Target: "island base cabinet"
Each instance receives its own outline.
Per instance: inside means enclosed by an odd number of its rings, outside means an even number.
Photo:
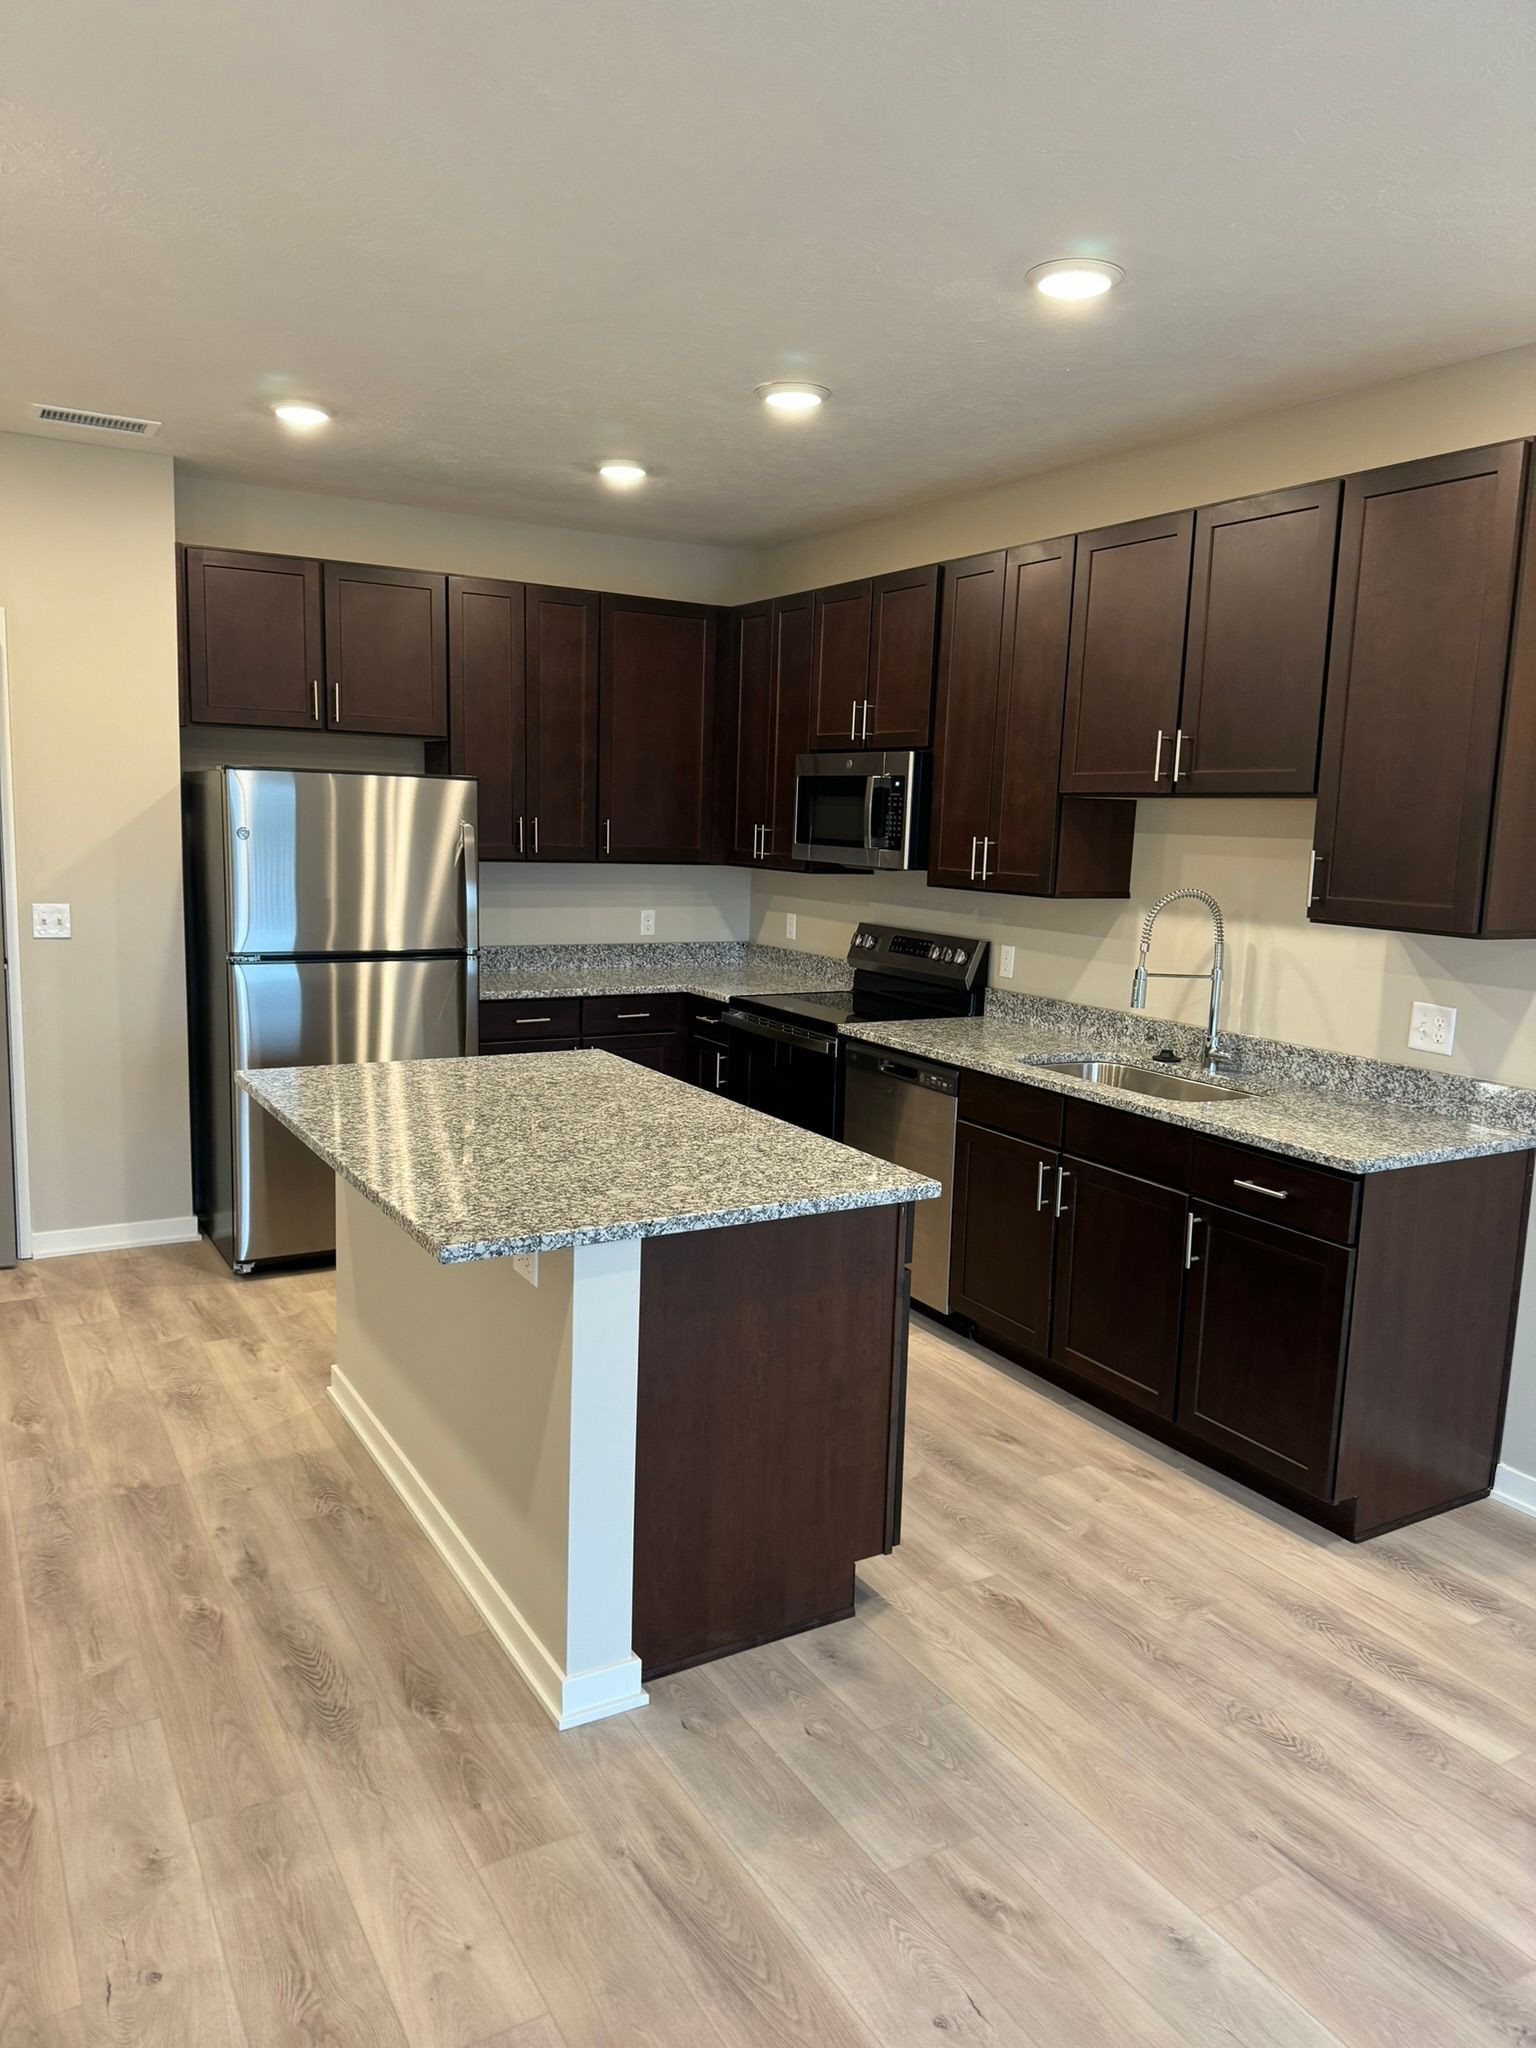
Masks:
[[[1177,1420],[1188,1432],[1310,1494],[1325,1498],[1331,1491],[1353,1259],[1349,1249],[1219,1209],[1193,1212],[1180,1363]]]
[[[905,1372],[908,1210],[880,1209],[819,1215],[650,1239],[643,1246],[639,1353],[634,1562],[634,1643],[646,1679],[843,1617],[853,1611],[855,1562],[894,1545],[899,1513],[900,1443]]]

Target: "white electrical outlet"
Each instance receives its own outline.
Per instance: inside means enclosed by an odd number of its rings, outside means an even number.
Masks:
[[[654,909],[643,909],[640,914],[640,931],[642,936],[654,934],[656,929],[655,914]]]
[[[536,1288],[539,1283],[539,1253],[536,1251],[513,1256],[512,1263],[514,1271]]]
[[[66,903],[33,903],[32,908],[32,934],[35,939],[68,940],[71,936],[71,917],[70,906]]]
[[[1011,945],[1000,946],[999,974],[1003,978],[1012,979],[1015,969],[1015,948]]]
[[[1411,1049],[1449,1056],[1453,1049],[1457,1016],[1456,1008],[1415,1001],[1412,1006],[1408,1044]]]
[[[786,913],[785,920],[785,935],[787,940],[795,940],[797,933],[797,915],[793,913]]]

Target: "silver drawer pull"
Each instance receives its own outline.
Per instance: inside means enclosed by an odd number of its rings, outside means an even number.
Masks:
[[[1289,1191],[1271,1188],[1247,1179],[1234,1178],[1233,1186],[1260,1194],[1270,1198],[1282,1201],[1288,1199]]]
[[[1195,1230],[1205,1220],[1191,1210],[1187,1219],[1184,1263],[1186,1270],[1192,1269],[1193,1264],[1199,1262],[1199,1255],[1194,1251]]]
[[[520,1024],[528,1025],[552,1023],[552,1017],[547,1015],[539,1016],[524,1016],[517,1019]]]
[[[1046,1183],[1048,1163],[1043,1159],[1038,1162],[1037,1171],[1037,1189],[1036,1206],[1037,1212],[1043,1212],[1047,1206]]]
[[[616,1021],[648,1020],[652,1013],[648,1012],[621,1012],[616,1014]]]
[[[1058,1166],[1056,1172],[1054,1215],[1058,1218],[1070,1213],[1065,1200],[1065,1191],[1072,1178],[1070,1172]]]

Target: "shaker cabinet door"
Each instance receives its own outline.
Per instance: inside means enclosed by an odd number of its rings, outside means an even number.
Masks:
[[[325,725],[320,563],[307,559],[188,546],[185,551],[185,658],[190,722],[270,727],[315,728]]]
[[[1186,1194],[1069,1156],[1062,1161],[1065,1178],[1057,1238],[1055,1304],[1050,1356],[1055,1362],[1126,1401],[1170,1419],[1174,1412],[1188,1207]]]
[[[772,602],[766,601],[729,612],[724,626],[729,638],[723,667],[728,697],[722,724],[730,736],[726,781],[725,852],[733,863],[753,863],[760,858],[773,807],[774,616]]]
[[[940,644],[928,879],[935,886],[979,887],[981,844],[991,831],[993,765],[1006,576],[1004,553],[996,552],[947,563],[943,568],[943,620]],[[1051,807],[1056,804],[1052,763]]]
[[[811,688],[814,609],[813,594],[805,592],[773,602],[773,706],[770,772],[770,809],[760,860],[774,867],[793,868],[799,865],[793,858],[796,757],[811,750]]]
[[[885,749],[926,748],[930,743],[932,727],[938,576],[936,564],[874,578],[871,588],[868,690],[861,735],[864,746]]]
[[[1353,476],[1345,482],[1317,820],[1312,916],[1316,920],[1441,934],[1470,934],[1479,930],[1510,631],[1527,446],[1517,441]]]
[[[954,1188],[954,1229],[951,1258],[951,1307],[974,1320],[981,1330],[1022,1348],[1045,1355],[1049,1345],[1058,1154],[997,1131],[962,1121],[958,1125]]]
[[[479,788],[478,827],[481,860],[523,859],[527,849],[526,806],[526,765],[525,605],[523,585],[498,580],[450,577],[448,584],[449,702],[450,711],[449,772],[475,778]]]
[[[821,750],[863,746],[861,734],[869,692],[872,586],[868,579],[817,591],[814,598],[812,688],[813,705],[813,746]]]
[[[994,784],[991,837],[985,864],[989,888],[1019,894],[1050,894],[1055,888],[1060,831],[1058,785],[1074,567],[1075,540],[1070,536],[1016,547],[1007,553],[1002,655],[992,756]],[[1091,806],[1082,813],[1084,835],[1095,851],[1108,807]]]
[[[602,605],[599,758],[600,853],[603,858],[655,862],[703,862],[714,852],[713,727],[716,614],[713,608],[652,599],[604,595]]]
[[[1189,627],[1173,774],[1180,794],[1245,795],[1309,793],[1315,789],[1341,487],[1333,481],[1203,508],[1196,517]]]
[[[329,722],[334,729],[439,739],[448,737],[446,617],[446,577],[425,572],[328,562],[324,565],[325,665]]]
[[[597,750],[599,663],[599,604],[596,592],[530,584],[525,591],[525,650],[527,710],[527,850],[530,857],[546,860],[593,861],[597,852]]]
[[[1194,513],[1182,512],[1078,535],[1060,788],[1076,794],[1166,794],[1171,791],[1189,589]]]

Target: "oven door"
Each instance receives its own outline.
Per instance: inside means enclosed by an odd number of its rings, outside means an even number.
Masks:
[[[840,1040],[834,1035],[792,1035],[748,1014],[726,1011],[728,1091],[732,1099],[791,1124],[828,1137],[837,1137],[841,1110],[841,1075]]]

